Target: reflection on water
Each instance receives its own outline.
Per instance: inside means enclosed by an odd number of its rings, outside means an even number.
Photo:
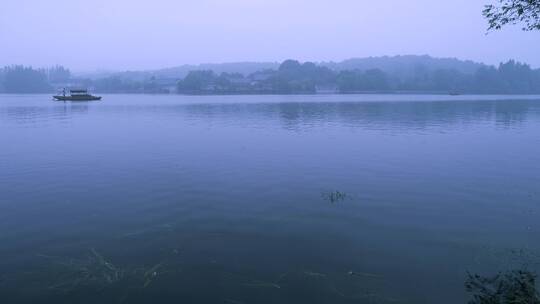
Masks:
[[[0,270],[0,296],[9,303],[143,303],[147,302],[238,303],[466,303],[467,271],[487,276],[526,265],[533,271],[540,267],[539,187],[540,183],[540,101],[534,97],[363,96],[175,96],[111,95],[96,103],[57,103],[39,95],[0,95]]]
[[[433,102],[382,103],[379,102],[369,103],[295,103],[231,105],[200,104],[178,107],[177,111],[181,113],[186,112],[194,116],[203,116],[209,118],[225,118],[231,120],[269,120],[277,118],[285,129],[295,130],[320,124],[336,123],[349,125],[353,127],[394,129],[398,128],[409,129],[422,129],[428,127],[444,127],[448,125],[462,125],[478,123],[480,121],[493,121],[499,125],[507,127],[523,122],[529,114],[538,116],[538,107],[530,102],[526,101],[513,101],[510,105],[506,102],[475,101],[462,103],[458,108],[454,102],[447,102],[435,101]]]
[[[308,127],[318,123],[338,123],[369,127],[400,124],[402,128],[424,128],[428,126],[439,126],[449,124],[460,124],[475,123],[479,121],[493,121],[499,125],[507,127],[524,121],[528,115],[540,116],[540,110],[535,100],[479,100],[459,101],[435,100],[378,102],[368,101],[359,102],[349,101],[331,101],[305,102],[305,98],[298,102],[236,103],[232,102],[226,103],[212,103],[207,100],[203,103],[169,103],[155,104],[149,103],[129,105],[124,103],[114,104],[93,105],[93,111],[112,113],[149,113],[200,118],[254,121],[279,119],[285,129],[296,129],[304,126]],[[5,119],[31,124],[43,119],[59,120],[68,119],[79,114],[88,114],[89,103],[73,103],[43,104],[46,98],[39,98],[40,104],[12,104],[2,107],[0,113]],[[130,99],[124,96],[126,103]]]

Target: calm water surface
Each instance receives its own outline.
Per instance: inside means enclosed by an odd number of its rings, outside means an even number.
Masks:
[[[368,95],[358,96],[218,96],[208,97],[123,95],[106,95],[101,103],[54,103],[47,95],[0,95],[0,298],[3,303],[337,303],[465,303],[468,298],[463,285],[468,271],[485,275],[524,264],[538,271],[540,250],[540,97]],[[344,199],[330,200],[333,191],[347,194]]]

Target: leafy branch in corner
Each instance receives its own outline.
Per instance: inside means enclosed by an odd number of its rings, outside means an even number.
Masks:
[[[482,15],[488,20],[489,26],[489,30],[498,30],[508,24],[523,24],[522,29],[526,31],[540,30],[540,0],[498,0],[498,4],[492,5],[494,4],[486,5]]]

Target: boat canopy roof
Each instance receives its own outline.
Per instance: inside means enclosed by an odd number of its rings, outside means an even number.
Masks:
[[[70,92],[73,93],[87,93],[87,90],[85,89],[70,89]]]

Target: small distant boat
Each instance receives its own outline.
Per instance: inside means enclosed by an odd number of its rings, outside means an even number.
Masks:
[[[85,89],[70,89],[69,91],[69,95],[66,95],[66,89],[62,89],[62,95],[55,95],[52,97],[56,100],[61,101],[92,101],[101,100],[102,96],[94,96],[88,93],[89,92]]]
[[[455,91],[453,91],[449,92],[449,95],[452,96],[457,96],[462,95],[460,93]]]

